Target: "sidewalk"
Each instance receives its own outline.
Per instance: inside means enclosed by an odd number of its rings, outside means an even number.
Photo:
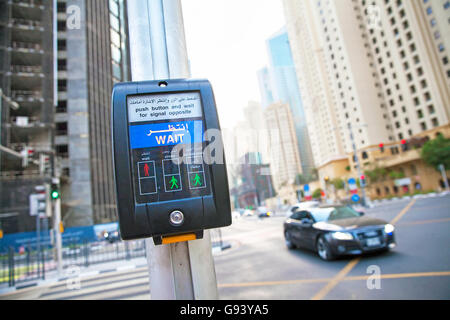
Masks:
[[[121,260],[109,262],[94,264],[87,267],[82,267],[75,265],[64,268],[61,275],[58,275],[57,271],[55,270],[50,271],[45,274],[45,280],[37,280],[37,279],[30,281],[17,283],[15,287],[8,287],[8,283],[4,283],[0,285],[0,295],[6,293],[13,292],[13,291],[36,286],[47,285],[61,281],[64,281],[73,277],[79,277],[83,278],[99,274],[128,270],[131,271],[138,268],[147,267],[147,259],[144,257],[140,257],[128,260]]]
[[[132,272],[132,270],[140,268],[147,267],[147,260],[145,256],[128,260],[120,260],[101,263],[92,264],[87,267],[83,266],[73,265],[74,266],[69,265],[64,268],[59,276],[56,270],[48,271],[45,274],[45,280],[40,279],[36,279],[24,282],[16,283],[15,287],[8,287],[8,283],[0,284],[0,295],[22,289],[32,287],[48,285],[61,281],[64,281],[70,278],[79,277],[83,278],[99,274],[129,270]],[[222,247],[213,247],[212,250],[213,255],[216,255],[225,250],[231,248],[231,243],[223,240]]]

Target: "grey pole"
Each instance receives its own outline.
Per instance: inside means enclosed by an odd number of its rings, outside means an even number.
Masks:
[[[2,118],[3,120],[2,113],[3,95],[3,93],[2,88],[0,88],[0,147],[2,144]],[[2,156],[1,151],[0,154],[0,171],[1,173]]]
[[[442,164],[440,164],[439,167],[443,180],[446,191],[450,191],[450,189],[447,176],[446,173],[445,166]]]
[[[54,212],[53,221],[53,226],[55,237],[56,261],[57,263],[57,268],[58,276],[62,276],[62,237],[59,226],[60,226],[61,218],[61,200],[59,197],[54,203],[54,209],[53,214]]]
[[[355,160],[358,175],[358,179],[362,174],[359,159],[357,152],[356,146],[352,130],[351,123],[348,123],[348,127],[351,141],[353,150],[354,158],[354,162]],[[362,199],[362,204],[365,208],[367,201],[366,202],[365,186],[361,185],[360,185],[361,189]]]
[[[184,31],[184,27],[180,0],[136,0],[128,2],[128,21],[132,77],[133,81],[152,80],[189,77],[189,71]],[[204,231],[204,239],[165,245],[155,246],[152,239],[146,239],[146,247],[149,272],[150,290],[151,299],[160,300],[184,299],[188,300],[201,299],[218,299],[217,285],[209,231]]]
[[[36,252],[37,260],[38,274],[38,278],[42,277],[41,276],[41,257],[40,238],[40,213],[38,210],[36,217]]]

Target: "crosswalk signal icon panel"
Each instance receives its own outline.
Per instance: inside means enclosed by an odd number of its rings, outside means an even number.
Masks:
[[[203,230],[231,225],[231,210],[224,152],[216,152],[219,157],[210,163],[209,146],[224,147],[216,141],[222,141],[218,116],[211,85],[208,80],[184,79],[165,80],[122,83],[115,84],[112,96],[112,129],[114,168],[120,231],[121,237],[126,240],[153,237],[155,244],[162,244],[161,237],[191,233],[195,234],[197,239],[202,237]],[[179,223],[175,223],[173,217],[182,217]]]

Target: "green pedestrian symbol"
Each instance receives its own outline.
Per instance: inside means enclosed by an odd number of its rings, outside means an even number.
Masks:
[[[177,190],[179,188],[178,184],[178,180],[174,177],[176,176],[172,176],[171,180],[169,182],[172,184],[170,189],[174,189],[174,186]]]
[[[197,174],[196,174],[193,180],[194,184],[194,186],[201,185],[202,185],[201,179],[199,175]]]

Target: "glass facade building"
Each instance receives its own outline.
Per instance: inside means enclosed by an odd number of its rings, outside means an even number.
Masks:
[[[290,106],[295,128],[303,173],[310,173],[314,166],[313,160],[306,123],[305,113],[303,108],[301,96],[297,80],[297,76],[289,42],[287,31],[284,28],[267,40],[267,46],[269,58],[269,67],[259,71],[258,76],[262,98],[262,104],[264,108],[273,103],[277,102],[286,103]]]

